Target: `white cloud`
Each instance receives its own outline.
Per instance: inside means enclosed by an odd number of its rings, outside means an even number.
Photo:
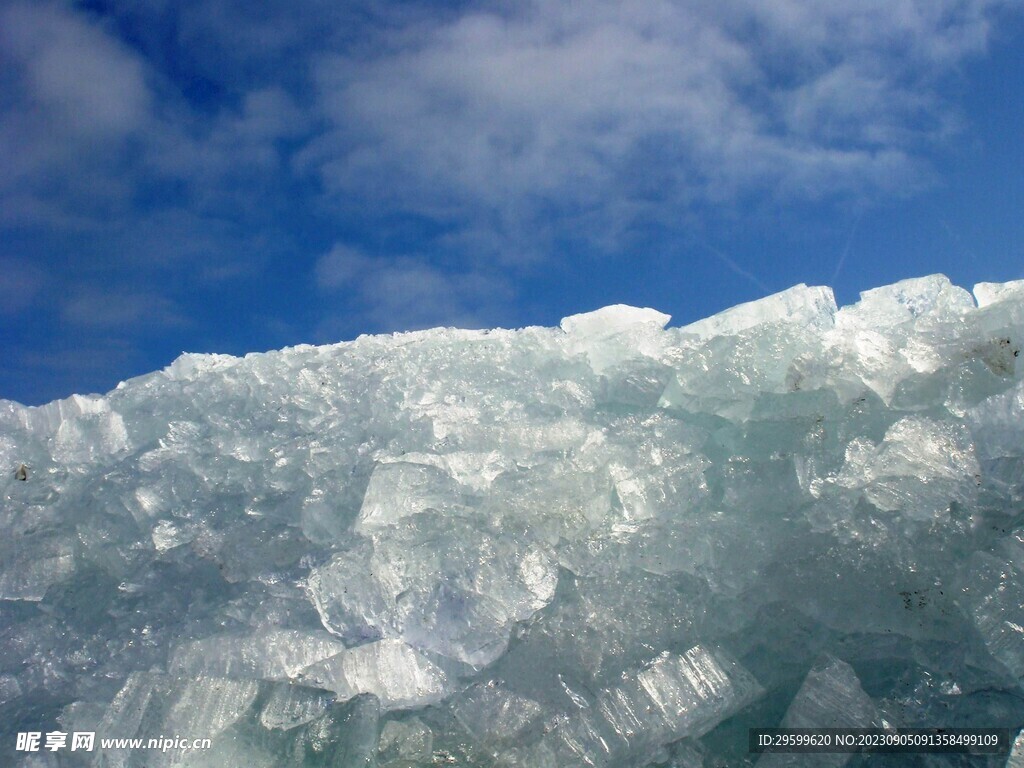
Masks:
[[[357,194],[379,204],[478,229],[481,221],[513,240],[529,241],[533,224],[552,215],[597,226],[597,236],[612,236],[642,214],[663,218],[697,201],[730,202],[753,191],[812,200],[833,194],[893,192],[920,184],[928,177],[924,151],[954,128],[939,86],[967,56],[984,51],[996,9],[1021,6],[1018,0],[785,0],[769,2],[750,0],[627,0],[569,4],[552,0],[486,10],[477,5],[459,17],[430,26],[421,22],[384,38],[375,54],[322,56],[316,69],[321,109],[331,128],[304,156],[343,203]]]
[[[43,224],[53,228],[88,228],[113,230],[123,226],[145,227],[135,207],[138,198],[160,200],[150,188],[172,190],[171,207],[188,206],[195,221],[216,224],[219,218],[258,214],[262,194],[286,174],[277,142],[296,139],[309,130],[309,117],[282,85],[251,87],[239,82],[210,114],[194,109],[159,62],[122,41],[110,20],[58,2],[16,2],[0,7],[0,141],[0,152],[8,163],[0,183],[0,223]],[[214,226],[188,231],[188,237],[217,236]],[[166,22],[166,10],[140,23]],[[215,50],[232,45],[227,37],[210,46]]]
[[[127,173],[127,142],[153,129],[153,103],[142,60],[112,35],[83,16],[57,3],[12,3],[0,8],[0,90],[4,97],[0,105],[0,152],[5,160],[5,172],[0,182],[0,222],[20,224],[42,222],[55,227],[89,227],[123,213],[130,204],[131,182]]]
[[[77,291],[63,302],[62,317],[73,325],[90,329],[135,331],[142,330],[152,331],[160,328],[186,326],[188,322],[174,303],[165,297],[145,292],[128,292],[116,290],[83,289]]]
[[[47,4],[14,4],[0,10],[0,41],[14,65],[23,68],[30,104],[45,111],[52,120],[51,129],[79,135],[107,138],[128,134],[146,127],[150,116],[151,101],[141,62],[114,37],[60,6]]]
[[[438,326],[481,327],[493,319],[511,295],[504,280],[476,271],[445,270],[431,264],[424,257],[404,256],[370,256],[358,249],[338,243],[318,260],[315,271],[317,285],[320,291],[329,296],[345,295],[357,306],[362,315],[379,331],[412,330]],[[320,332],[328,336],[337,335],[342,324],[336,318],[328,317]]]
[[[321,289],[330,290],[351,286],[358,280],[362,279],[372,267],[374,261],[356,249],[343,244],[335,244],[330,251],[319,259],[316,265],[316,276],[317,284]]]

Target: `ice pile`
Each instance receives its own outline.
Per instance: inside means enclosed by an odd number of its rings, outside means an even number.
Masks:
[[[1024,719],[1024,391],[1018,358],[1024,333],[1024,283],[977,285],[973,295],[936,275],[869,291],[855,305],[837,309],[830,289],[801,286],[678,329],[656,311],[618,306],[564,319],[560,328],[486,331],[436,330],[246,356],[184,355],[165,370],[127,382],[104,397],[74,397],[34,409],[0,400],[0,746],[3,765],[188,766],[523,766],[527,768],[861,764],[847,755],[793,757],[748,755],[747,729],[776,726],[990,726],[1019,730]],[[211,738],[209,750],[14,751],[17,732],[96,732],[96,738]],[[955,756],[932,755],[913,765],[962,765]],[[969,763],[1003,766],[1006,754]]]

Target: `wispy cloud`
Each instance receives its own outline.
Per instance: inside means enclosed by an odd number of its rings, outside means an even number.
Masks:
[[[35,220],[63,226],[87,224],[90,218],[104,217],[127,206],[131,190],[125,179],[127,142],[150,126],[152,102],[141,62],[122,43],[94,25],[89,24],[59,5],[14,3],[0,8],[0,65],[4,70],[4,99],[0,111],[0,148],[5,158],[5,172],[0,182],[0,221],[22,225]]]
[[[322,185],[324,200],[307,190],[309,203],[348,221],[414,214],[439,225],[435,246],[465,253],[477,249],[510,262],[545,258],[568,236],[613,253],[633,227],[671,222],[696,205],[730,206],[752,194],[803,200],[842,195],[902,194],[929,181],[928,152],[957,129],[957,118],[939,87],[970,56],[984,51],[999,11],[1021,7],[1021,0],[865,0],[857,2],[723,0],[595,0],[582,6],[547,0],[511,5],[497,1],[445,7],[416,3],[388,6],[320,2],[265,4],[258,13],[224,0],[193,6],[110,2],[110,17],[85,14],[61,3],[13,3],[2,8],[0,28],[9,99],[0,112],[0,144],[13,163],[0,192],[8,220],[74,223],[146,220],[133,205],[140,199],[162,199],[211,221],[228,216],[257,223],[284,191],[310,177]],[[177,38],[160,40],[149,28],[170,19]],[[132,47],[121,38],[131,29]]]
[[[318,260],[315,271],[317,288],[327,296],[347,296],[377,331],[410,330],[437,326],[480,327],[485,318],[492,319],[511,296],[508,286],[502,279],[476,271],[464,272],[438,267],[422,257],[406,256],[390,257],[386,256],[372,257],[346,244],[337,244]],[[321,329],[321,334],[335,333],[339,326],[339,318],[330,316]]]
[[[188,321],[174,302],[165,297],[149,293],[118,292],[114,297],[109,292],[95,289],[79,290],[63,303],[62,314],[65,321],[86,329],[125,330],[141,327],[151,331],[168,327],[180,327],[188,325]]]
[[[57,5],[16,3],[0,10],[0,37],[10,65],[20,68],[26,101],[38,110],[37,117],[46,121],[50,128],[71,136],[108,138],[130,134],[146,127],[150,117],[150,92],[145,82],[143,66],[122,43],[95,26],[87,24]]]
[[[698,201],[728,204],[754,191],[801,199],[907,190],[927,180],[927,150],[955,126],[934,85],[987,44],[993,10],[1017,3],[974,0],[825,3],[803,0],[766,3],[730,0],[721,3],[630,0],[579,5],[541,0],[523,5],[473,9],[442,23],[383,33],[374,53],[325,54],[316,64],[319,104],[331,128],[309,148],[306,159],[343,204],[352,196],[471,228],[483,221],[515,242],[554,212],[570,223],[581,219],[599,237],[645,215],[663,216]]]
[[[13,315],[21,312],[31,307],[38,298],[44,283],[44,276],[41,270],[22,260],[6,257],[0,257],[0,315]]]

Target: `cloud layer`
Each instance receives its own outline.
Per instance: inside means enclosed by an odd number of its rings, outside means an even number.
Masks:
[[[927,152],[957,127],[936,87],[969,56],[983,52],[990,35],[993,13],[1010,3],[964,0],[834,3],[794,0],[773,3],[634,0],[580,4],[541,0],[534,3],[470,11],[439,24],[385,33],[373,54],[324,54],[315,64],[317,101],[329,128],[309,146],[306,159],[343,204],[354,196],[386,208],[400,208],[472,229],[486,228],[525,248],[535,244],[536,222],[556,213],[615,246],[615,235],[639,220],[666,219],[695,203],[731,204],[752,192],[796,199],[900,191],[919,186],[928,177]]]

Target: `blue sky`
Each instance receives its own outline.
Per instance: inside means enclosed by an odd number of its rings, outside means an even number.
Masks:
[[[1024,0],[618,0],[507,2],[339,2],[335,0],[93,0],[79,3],[0,0],[0,396],[33,405],[76,392],[107,391],[123,379],[162,367],[183,351],[241,353],[438,325],[475,327],[556,324],[562,316],[617,302],[656,307],[681,324],[801,282],[833,285],[842,304],[869,287],[940,271],[961,285],[1024,278]]]

